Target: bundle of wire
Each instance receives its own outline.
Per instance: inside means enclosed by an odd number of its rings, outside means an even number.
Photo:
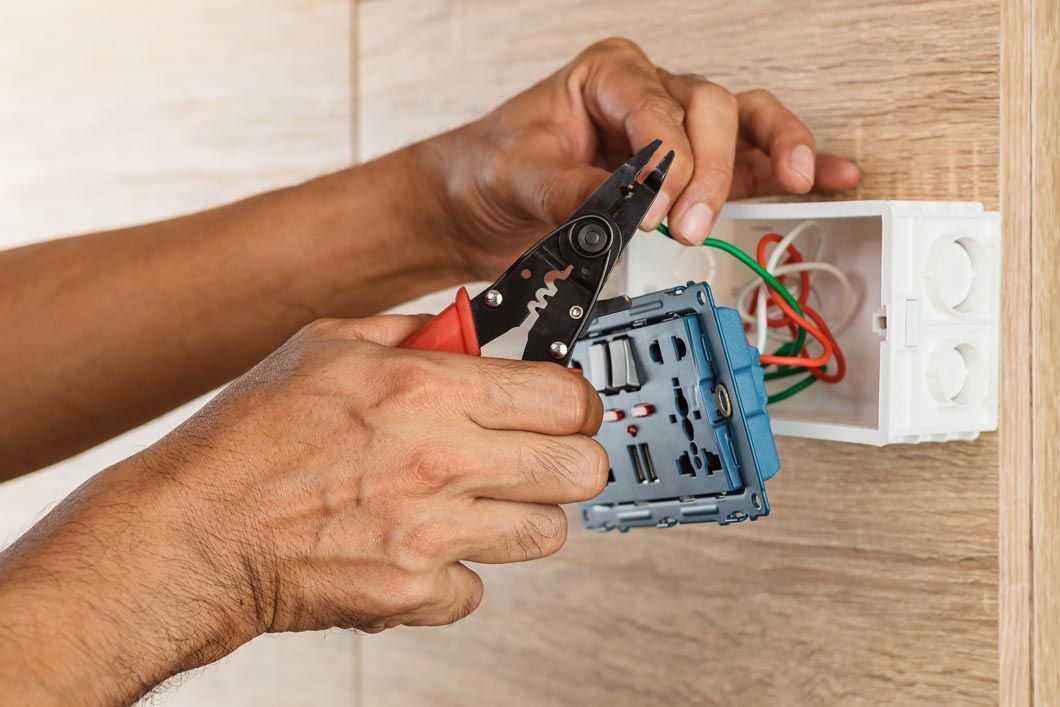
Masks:
[[[810,303],[813,272],[825,272],[837,278],[843,290],[845,301],[838,318],[838,330],[844,326],[853,312],[853,291],[847,276],[832,265],[819,260],[823,241],[818,233],[818,244],[813,260],[807,261],[793,243],[796,238],[816,228],[815,222],[804,222],[784,236],[770,232],[761,238],[754,258],[729,242],[707,237],[702,245],[725,251],[750,269],[756,275],[743,289],[737,298],[738,308],[748,330],[756,326],[756,347],[763,352],[770,338],[782,338],[782,344],[770,354],[762,354],[760,358],[767,382],[807,374],[793,384],[769,395],[768,402],[772,404],[791,398],[817,382],[838,383],[846,374],[846,365],[842,351],[826,321]],[[786,278],[797,276],[797,294],[793,294],[785,284]],[[807,341],[808,335],[817,341],[818,353],[811,355]],[[668,237],[672,237],[666,225],[659,225],[658,231]],[[771,336],[771,330],[787,333],[789,337]],[[771,317],[769,309],[779,310],[779,314]],[[829,371],[829,364],[834,358],[835,370]],[[776,244],[772,252],[768,251],[770,244]]]

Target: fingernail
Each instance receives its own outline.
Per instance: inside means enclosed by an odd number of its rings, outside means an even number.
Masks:
[[[792,152],[789,158],[788,166],[803,177],[812,186],[814,181],[815,165],[814,155],[812,149],[805,145],[798,145]]]
[[[695,203],[681,216],[677,225],[677,231],[680,236],[692,243],[699,243],[709,235],[709,231],[714,219],[713,211],[703,203]]]
[[[658,226],[662,221],[668,210],[671,202],[669,196],[665,193],[661,192],[656,197],[652,205],[643,220],[642,226],[647,230],[651,230]]]

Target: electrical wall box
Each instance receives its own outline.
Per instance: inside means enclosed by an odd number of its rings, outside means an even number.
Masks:
[[[726,205],[712,234],[753,254],[759,238],[767,232],[785,233],[804,221],[817,221],[822,242],[820,259],[838,267],[850,277],[856,293],[855,311],[845,328],[834,332],[848,362],[848,374],[838,385],[815,384],[801,394],[769,407],[775,434],[876,445],[972,439],[997,427],[999,350],[1000,216],[975,202],[837,201],[794,203],[743,203]],[[723,252],[704,247],[686,247],[657,233],[641,233],[631,241],[624,264],[626,292],[633,297],[690,281],[707,281],[719,305],[732,305],[741,287],[754,277],[743,265]],[[820,297],[826,318],[835,311],[828,304],[842,299],[842,290],[834,279],[822,273],[814,276],[814,289]],[[795,246],[808,249],[801,237]]]

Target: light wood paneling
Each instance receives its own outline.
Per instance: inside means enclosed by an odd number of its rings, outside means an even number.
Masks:
[[[1033,244],[1033,329],[1032,342],[1034,394],[1033,490],[1034,648],[1034,687],[1036,704],[1060,705],[1060,376],[1054,355],[1060,348],[1060,308],[1056,300],[1057,274],[1060,270],[1060,77],[1060,0],[1035,0],[1033,31],[1034,63],[1034,140],[1031,157],[1034,183],[1032,216]]]
[[[139,222],[197,210],[346,165],[352,157],[352,4],[347,0],[192,0],[170,4],[129,0],[0,2],[0,249],[54,236]],[[188,676],[149,702],[196,706],[252,704],[265,706],[350,703],[353,698],[353,642],[346,633],[261,638],[221,664]],[[188,416],[200,401],[55,467],[0,486],[0,547],[5,546],[53,504],[90,475],[152,442]]]
[[[486,602],[472,618],[445,631],[401,630],[363,640],[365,705],[572,704],[995,704],[999,697],[998,435],[975,442],[880,449],[783,439],[783,470],[769,487],[775,515],[755,524],[726,528],[703,526],[602,535],[581,531],[574,517],[569,545],[553,560],[516,567],[484,568]],[[812,126],[823,149],[856,157],[867,174],[857,198],[974,199],[998,207],[1001,3],[989,0],[928,0],[885,4],[828,0],[809,3],[751,0],[742,3],[665,1],[619,5],[601,0],[520,2],[377,0],[360,5],[358,126],[361,155],[370,156],[478,116],[501,100],[547,74],[595,39],[619,33],[637,40],[659,65],[700,73],[737,90],[761,85],[774,91]],[[1017,677],[1028,675],[1026,653],[1009,658]],[[1017,513],[1019,485],[1008,485],[1005,496]],[[1009,381],[1026,395],[1030,379]],[[1010,640],[1027,642],[1026,624]],[[1008,454],[1023,449],[1018,442],[1005,441]],[[1026,343],[1026,330],[1007,331]]]
[[[1002,314],[1006,332],[1001,344],[1001,389],[999,491],[999,702],[1007,707],[1023,707],[1034,704],[1033,667],[1032,465],[1032,367],[1025,364],[1032,336],[1030,302],[1032,171],[1032,108],[1033,0],[1005,0],[1002,4],[1001,89],[1001,149],[1000,198],[1003,222],[1003,265]]]
[[[7,246],[51,236],[129,224],[200,209],[347,165],[351,157],[352,110],[351,67],[352,4],[347,0],[267,0],[250,5],[236,0],[145,3],[130,0],[17,2],[2,0],[0,4],[0,82],[3,98],[0,127],[0,244]]]

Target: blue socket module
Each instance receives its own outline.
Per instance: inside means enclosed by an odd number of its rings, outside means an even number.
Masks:
[[[715,305],[708,284],[693,283],[637,297],[628,309],[601,316],[590,323],[583,338],[577,343],[571,365],[582,369],[602,397],[606,417],[597,438],[608,451],[611,469],[608,484],[599,496],[579,506],[586,528],[602,530],[650,526],[669,527],[679,523],[710,522],[726,524],[767,515],[770,509],[764,483],[779,470],[779,461],[766,407],[767,397],[758,350],[749,345],[737,311]]]

